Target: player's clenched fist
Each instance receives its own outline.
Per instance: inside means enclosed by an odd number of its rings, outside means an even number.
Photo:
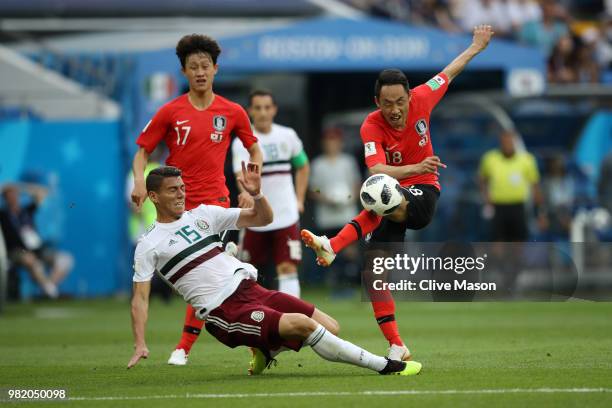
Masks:
[[[490,40],[494,33],[492,29],[492,26],[488,25],[479,25],[474,27],[473,36],[473,40],[472,44],[477,50],[479,52],[485,49],[489,45]]]
[[[431,173],[438,174],[438,167],[444,168],[448,167],[443,163],[442,163],[438,156],[429,156],[419,163],[417,173],[422,174]]]

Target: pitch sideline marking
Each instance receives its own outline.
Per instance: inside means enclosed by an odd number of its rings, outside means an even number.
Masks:
[[[375,396],[398,395],[450,395],[473,394],[506,394],[529,393],[551,394],[554,393],[605,393],[612,392],[612,388],[537,388],[533,389],[525,388],[516,388],[512,389],[493,389],[471,390],[402,390],[347,392],[295,392],[273,393],[228,394],[208,394],[190,393],[178,395],[171,394],[166,395],[103,397],[70,397],[65,401],[108,401],[168,399],[212,399],[235,398],[259,398],[282,397],[307,397],[330,396]]]

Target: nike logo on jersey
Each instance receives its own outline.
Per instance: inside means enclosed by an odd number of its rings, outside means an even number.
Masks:
[[[397,144],[394,145],[390,147],[386,147],[385,150],[391,150],[397,147],[399,145]]]
[[[191,120],[184,120],[182,121],[176,121],[177,126],[178,125],[181,125],[190,121]]]

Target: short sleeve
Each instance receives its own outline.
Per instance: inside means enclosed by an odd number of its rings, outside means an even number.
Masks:
[[[236,230],[238,229],[236,225],[241,212],[241,208],[225,208],[213,205],[201,205],[194,210],[196,213],[202,213],[211,224],[214,233],[219,233],[225,230]]]
[[[236,105],[236,119],[234,128],[233,133],[241,140],[244,147],[246,149],[250,148],[253,144],[257,142],[257,138],[254,136],[249,118],[246,112],[240,105]]]
[[[295,131],[296,130],[290,129],[289,135],[290,135],[291,157],[293,158],[297,156],[303,152],[303,144],[301,140]]]
[[[237,138],[235,138],[232,143],[232,167],[234,173],[239,173],[243,167],[241,165],[242,161],[249,162],[249,153],[244,147],[241,141]]]
[[[169,107],[166,105],[161,108],[145,126],[136,142],[137,145],[145,149],[149,154],[153,152],[162,139],[165,137],[168,132],[169,127],[171,123]]]
[[[155,272],[156,266],[155,252],[152,248],[148,248],[147,244],[141,240],[136,247],[134,257],[134,269],[133,282],[146,282],[151,280]]]
[[[437,105],[448,89],[449,81],[447,75],[443,73],[439,73],[424,84],[420,85],[413,89],[412,93],[413,97],[418,98],[418,102],[424,105],[429,112]]]
[[[383,135],[382,129],[374,123],[370,123],[367,119],[363,124],[360,130],[361,138],[364,145],[364,156],[367,167],[369,168],[377,164],[386,164],[386,156],[382,145]]]
[[[539,171],[537,165],[537,163],[533,155],[526,153],[526,177],[528,181],[532,184],[538,183],[540,179]]]

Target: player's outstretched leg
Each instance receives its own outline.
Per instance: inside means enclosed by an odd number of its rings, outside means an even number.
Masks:
[[[316,262],[321,266],[327,267],[331,265],[335,258],[336,254],[333,250],[330,245],[329,240],[326,236],[318,236],[313,233],[309,230],[303,229],[300,234],[303,242],[306,246],[314,250],[316,255]]]
[[[389,351],[387,357],[394,360],[400,360],[405,361],[411,359],[411,354],[409,350],[405,345],[400,335],[397,322],[395,316],[395,302],[391,293],[389,290],[374,290],[372,280],[374,276],[372,273],[364,273],[363,276],[365,286],[373,308],[374,316],[382,333],[389,343]],[[372,263],[371,259],[382,256],[386,256],[384,251],[374,250],[369,249],[366,253],[366,268],[369,268]],[[376,275],[376,278],[386,280],[388,275],[385,273],[381,275]]]
[[[364,210],[354,218],[351,222],[347,224],[340,230],[336,236],[329,239],[325,236],[318,236],[305,229],[301,230],[301,237],[306,246],[314,250],[317,257],[317,263],[322,266],[329,266],[333,261],[338,253],[347,246],[365,236],[375,230],[380,224],[382,217],[370,212]]]
[[[380,224],[382,220],[382,217],[370,211],[362,210],[356,217],[342,228],[335,237],[330,238],[330,245],[334,252],[338,253],[344,249],[347,246],[374,231]]]
[[[189,303],[187,306],[183,330],[181,338],[171,355],[168,361],[168,364],[173,365],[186,365],[188,360],[188,356],[191,348],[197,339],[201,331],[204,324],[204,321],[197,319],[195,315],[195,310]]]
[[[349,342],[338,337],[311,318],[301,313],[284,313],[279,322],[279,333],[282,338],[289,340],[303,340],[304,344],[308,345],[320,356],[329,361],[346,363],[369,369],[384,375],[417,375],[421,370],[422,364],[412,361],[398,361],[375,355]]]
[[[371,302],[377,322],[382,333],[388,341],[390,346],[387,357],[393,360],[399,360],[406,361],[411,359],[411,354],[409,350],[403,342],[400,336],[398,326],[395,317],[395,302],[389,293],[389,299],[380,301],[373,301]]]

